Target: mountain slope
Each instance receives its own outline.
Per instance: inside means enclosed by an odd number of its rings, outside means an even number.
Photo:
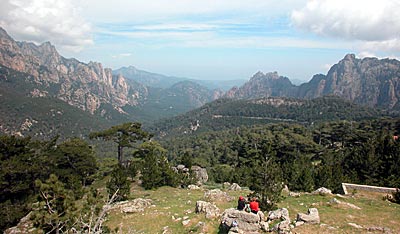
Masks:
[[[23,136],[30,136],[41,139],[47,139],[59,135],[63,138],[75,136],[83,136],[92,131],[108,127],[114,123],[105,119],[109,116],[102,118],[91,114],[76,107],[71,106],[65,102],[51,96],[48,91],[40,91],[41,85],[37,84],[32,76],[9,69],[10,68],[0,67],[0,134],[5,134]],[[124,121],[122,118],[118,121]]]

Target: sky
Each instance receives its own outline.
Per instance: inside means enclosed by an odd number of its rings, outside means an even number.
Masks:
[[[358,57],[400,58],[400,0],[394,0],[152,0],[0,0],[0,25],[15,39],[21,41],[30,41],[38,44],[48,41],[55,45],[60,54],[67,58],[74,57],[84,62],[95,61],[100,62],[106,67],[117,69],[124,66],[134,66],[140,69],[166,75],[206,80],[219,80],[248,79],[258,71],[267,72],[275,71],[294,80],[309,81],[315,73],[326,74],[330,67],[349,53],[354,53]]]

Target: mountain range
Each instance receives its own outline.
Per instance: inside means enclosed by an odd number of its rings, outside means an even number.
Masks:
[[[55,102],[60,113],[67,113],[70,106],[76,114],[69,117],[65,129],[78,132],[82,129],[90,130],[93,123],[100,128],[112,124],[130,121],[138,121],[146,123],[178,115],[202,106],[219,98],[242,99],[248,100],[269,97],[282,97],[300,99],[312,99],[329,95],[337,96],[360,105],[391,110],[399,110],[400,89],[399,85],[400,73],[400,62],[396,60],[371,58],[357,59],[354,54],[349,54],[331,68],[327,75],[319,74],[314,76],[311,81],[298,86],[293,84],[289,78],[281,76],[276,72],[266,73],[258,72],[248,81],[243,84],[243,80],[227,81],[200,81],[186,78],[172,77],[140,70],[132,66],[120,68],[114,71],[97,62],[84,63],[73,58],[66,58],[60,55],[54,46],[49,42],[38,45],[32,43],[15,41],[5,30],[0,27],[0,102],[1,122],[0,131],[4,133],[21,132],[21,126],[28,120],[34,125],[50,119],[56,108],[45,109],[37,108],[38,111],[47,112],[39,115],[30,114],[27,110],[35,112],[33,106],[52,105],[48,104]],[[58,121],[47,121],[49,131],[54,132],[62,118]],[[83,121],[81,126],[73,127],[74,119],[78,114]],[[44,134],[49,132],[32,132],[35,127],[31,127],[29,131],[25,129],[25,134]],[[97,120],[90,123],[90,116]],[[228,103],[232,108],[237,104]],[[13,115],[22,115],[17,119]],[[31,103],[24,105],[20,102]]]
[[[371,107],[375,107],[398,110],[400,106],[399,100],[400,96],[400,61],[393,59],[385,59],[371,58],[357,59],[354,54],[348,54],[340,61],[331,67],[327,75],[319,74],[315,75],[310,81],[299,86],[293,85],[287,77],[279,76],[277,72],[267,73],[257,72],[250,80],[240,87],[234,87],[225,94],[225,97],[240,99],[249,99],[265,97],[290,97],[304,99],[311,99],[328,95],[333,95],[338,96],[361,105],[365,105]]]
[[[14,90],[14,93],[23,93],[27,95],[32,92],[41,97],[58,99],[71,106],[75,107],[92,115],[96,115],[110,122],[133,121],[139,121],[143,122],[155,120],[159,118],[173,116],[200,106],[221,96],[223,92],[219,90],[211,90],[195,82],[185,79],[176,79],[142,71],[137,72],[142,74],[143,79],[137,80],[124,77],[120,72],[114,72],[108,68],[104,68],[101,63],[95,62],[83,63],[73,58],[69,59],[60,55],[53,45],[49,41],[37,46],[32,43],[15,41],[4,29],[0,28],[0,65],[3,69],[1,75],[0,86],[6,87],[5,82],[12,79],[20,84],[26,83],[26,87],[19,85],[18,87],[24,89],[32,84],[36,87],[28,92],[19,92],[22,90]],[[158,76],[162,82],[171,82],[167,85],[150,87],[151,80]],[[14,127],[15,129],[23,123],[16,123]],[[11,130],[16,132],[18,129]]]

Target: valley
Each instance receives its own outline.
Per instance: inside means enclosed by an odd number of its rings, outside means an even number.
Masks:
[[[237,227],[220,220],[230,216],[223,211],[236,206],[238,196],[256,197],[262,210],[259,220],[250,225],[256,232],[293,233],[394,233],[398,232],[399,191],[389,194],[365,194],[353,190],[351,195],[343,196],[342,182],[400,188],[400,85],[400,62],[394,59],[358,58],[353,54],[348,54],[329,69],[328,73],[314,75],[311,80],[300,85],[294,85],[288,77],[281,76],[276,72],[257,72],[248,80],[198,80],[152,73],[130,66],[112,70],[97,62],[84,63],[74,58],[64,58],[49,41],[41,44],[14,40],[4,29],[0,28],[0,164],[1,168],[0,195],[0,230],[8,233],[232,233],[235,228],[242,232],[243,222]],[[311,207],[319,210],[320,222],[302,225],[296,213],[305,213]],[[288,209],[291,218],[270,219],[268,211]],[[312,192],[321,187],[329,188],[334,193],[319,195]],[[196,208],[196,202],[206,200],[208,208]],[[219,210],[207,218],[202,212],[209,213],[208,209]],[[225,184],[235,184],[242,189],[228,189]],[[218,193],[214,198],[208,193]]]

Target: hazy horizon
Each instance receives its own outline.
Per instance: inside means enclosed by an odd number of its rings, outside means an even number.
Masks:
[[[35,0],[27,2],[23,0],[2,0],[2,7],[0,11],[0,24],[15,40],[39,43],[50,41],[64,57],[72,57],[84,62],[95,61],[113,69],[130,66],[150,72],[171,76],[202,80],[247,80],[258,71],[267,72],[277,71],[281,76],[285,76],[292,80],[308,81],[316,74],[326,74],[329,68],[351,52],[361,58],[366,56],[400,58],[400,15],[396,13],[400,8],[400,2],[395,0],[367,1],[355,0],[351,1],[339,0],[251,0],[247,1],[231,0],[161,0],[139,1],[120,0],[108,1],[84,0]]]

